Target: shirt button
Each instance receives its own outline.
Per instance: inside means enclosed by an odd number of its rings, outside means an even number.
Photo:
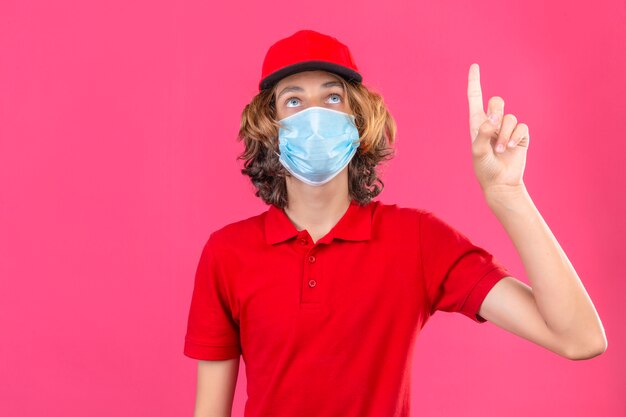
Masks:
[[[309,285],[311,288],[316,286],[316,281],[312,279],[309,281]]]
[[[316,259],[315,256],[311,255],[308,257],[308,261],[311,263],[314,263]]]
[[[307,243],[306,239],[300,239],[300,244],[302,245],[306,245]]]

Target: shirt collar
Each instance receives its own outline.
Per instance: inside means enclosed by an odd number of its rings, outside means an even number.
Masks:
[[[347,210],[337,223],[318,243],[329,243],[335,238],[354,241],[369,240],[371,236],[371,226],[372,208],[374,201],[362,206],[352,200]],[[283,210],[271,204],[265,215],[265,230],[266,242],[269,244],[275,244],[289,239],[299,234],[299,232]]]

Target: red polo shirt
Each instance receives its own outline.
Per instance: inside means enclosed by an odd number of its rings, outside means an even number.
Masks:
[[[427,210],[401,207],[374,201],[364,206],[352,202],[343,216],[330,232],[314,244],[307,230],[298,231],[283,211],[272,205],[263,213],[225,226],[211,234],[202,252],[196,274],[183,353],[195,359],[216,360],[243,357],[246,369],[248,397],[244,417],[295,417],[319,416],[366,417],[409,416],[411,363],[414,343],[422,327],[437,310],[461,313],[478,323],[486,321],[476,314],[485,296],[497,281],[511,274],[490,253],[474,244],[463,234]]]

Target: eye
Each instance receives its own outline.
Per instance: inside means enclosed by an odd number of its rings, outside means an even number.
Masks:
[[[341,95],[337,94],[338,93],[334,93],[328,96],[330,97],[331,103],[337,103],[341,102],[342,98]],[[332,101],[333,98],[337,98],[340,100],[338,101]]]
[[[287,107],[297,107],[294,105],[290,105],[290,103],[297,102],[299,102],[299,99],[295,97],[291,97],[287,99],[286,102]]]

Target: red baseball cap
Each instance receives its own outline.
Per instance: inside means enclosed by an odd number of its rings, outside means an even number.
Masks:
[[[259,85],[259,90],[270,88],[281,79],[295,73],[308,70],[323,70],[335,73],[350,81],[362,82],[362,77],[359,73],[356,65],[348,47],[333,37],[311,30],[301,30],[288,37],[280,40],[270,47],[263,62],[261,79]]]

